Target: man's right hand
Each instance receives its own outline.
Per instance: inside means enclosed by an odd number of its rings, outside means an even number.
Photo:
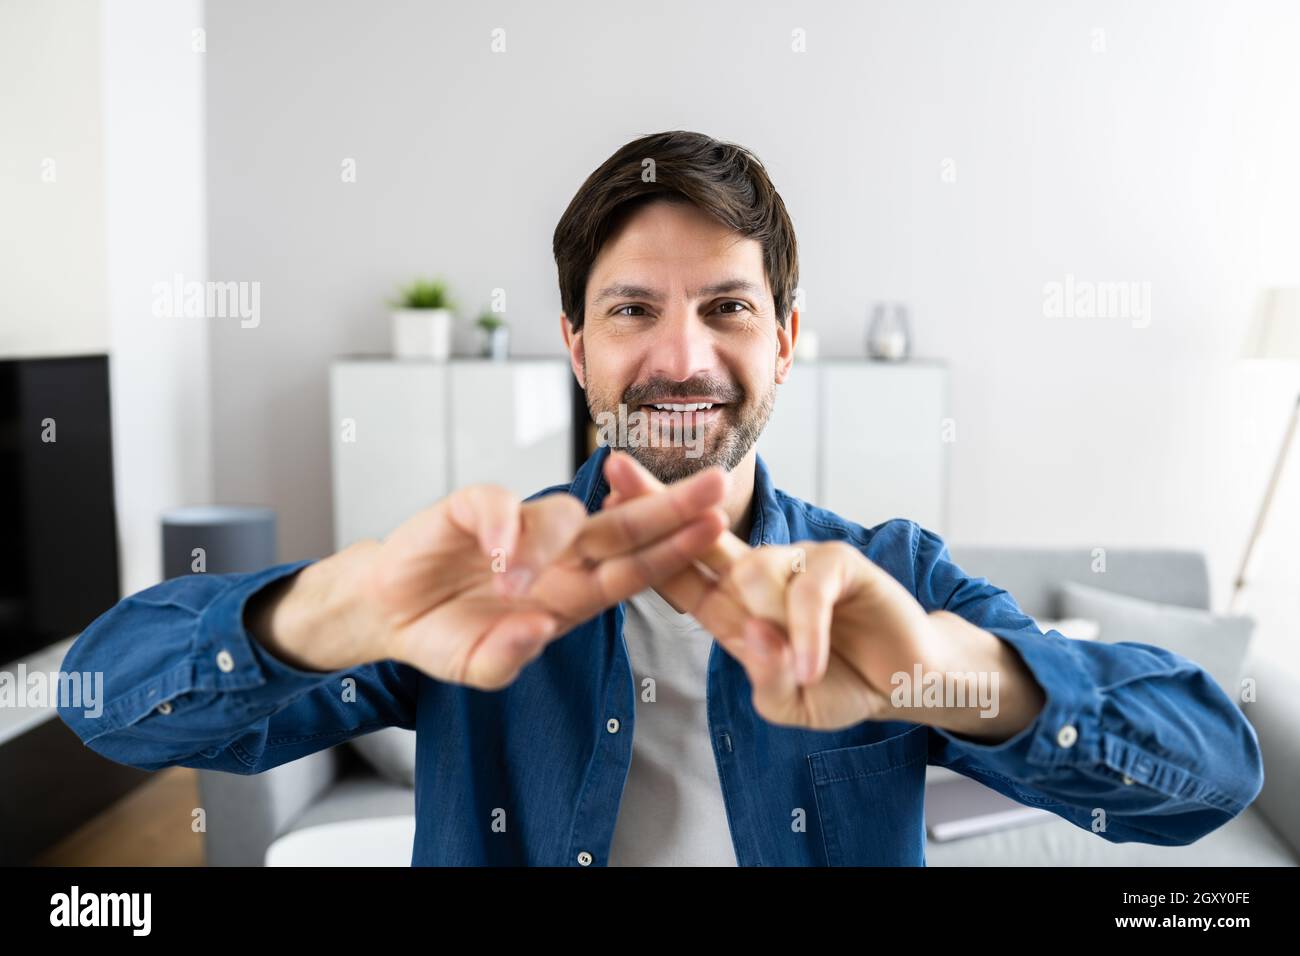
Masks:
[[[590,516],[574,496],[558,493],[525,503],[499,486],[477,485],[461,489],[399,526],[383,542],[363,541],[305,568],[278,593],[271,592],[248,612],[250,630],[273,652],[295,666],[327,672],[387,658],[409,663],[434,678],[484,689],[503,688],[553,640],[607,608],[678,573],[714,545],[728,523],[721,506],[727,477],[712,467],[670,487],[665,493],[640,497]]]

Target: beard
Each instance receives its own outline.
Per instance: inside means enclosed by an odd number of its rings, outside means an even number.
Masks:
[[[770,418],[775,396],[774,380],[761,394],[752,395],[739,386],[723,379],[703,375],[684,382],[654,379],[630,387],[620,396],[603,396],[591,387],[584,356],[584,380],[589,383],[585,396],[592,421],[599,422],[616,419],[622,405],[625,420],[635,413],[645,414],[642,404],[651,398],[663,401],[703,394],[713,396],[724,403],[710,422],[692,426],[693,413],[681,413],[680,427],[674,429],[650,426],[639,432],[627,428],[625,441],[610,440],[609,444],[625,451],[660,481],[667,484],[681,480],[715,464],[729,473],[741,462],[753,447]]]

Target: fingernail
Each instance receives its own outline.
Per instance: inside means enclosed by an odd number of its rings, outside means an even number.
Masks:
[[[797,681],[801,684],[806,684],[811,680],[815,667],[815,661],[810,653],[799,654],[797,662],[796,669]]]

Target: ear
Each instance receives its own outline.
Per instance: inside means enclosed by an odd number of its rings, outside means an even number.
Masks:
[[[799,312],[798,308],[792,308],[788,321],[785,325],[777,324],[777,355],[775,371],[775,380],[777,384],[783,383],[789,375],[794,359],[794,350],[799,330]]]
[[[566,348],[570,354],[571,368],[580,387],[585,390],[587,384],[584,380],[583,371],[585,349],[582,330],[574,331],[565,313],[561,312],[560,320],[562,335]]]

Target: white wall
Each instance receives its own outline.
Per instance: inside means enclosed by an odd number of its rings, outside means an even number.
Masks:
[[[807,325],[818,328],[825,354],[860,354],[869,302],[901,298],[912,305],[919,353],[950,362],[957,441],[953,449],[950,540],[968,543],[1188,546],[1209,552],[1220,602],[1239,556],[1287,407],[1280,378],[1232,364],[1257,288],[1300,282],[1300,145],[1295,106],[1300,85],[1300,7],[1285,0],[1061,4],[1032,2],[740,3],[393,4],[230,0],[208,10],[208,178],[212,277],[262,283],[263,320],[257,329],[212,325],[212,400],[216,497],[267,502],[280,512],[283,559],[326,553],[330,543],[326,370],[331,355],[387,348],[384,297],[414,273],[443,272],[472,312],[496,286],[507,290],[516,351],[559,355],[558,294],[549,240],[557,218],[586,174],[627,139],[666,128],[697,129],[751,146],[768,165],[799,230]],[[1150,282],[1153,321],[1142,329],[1123,319],[1047,319],[1042,288],[1070,274],[1085,280]],[[507,53],[490,53],[490,31],[505,28]],[[807,53],[791,52],[793,29],[806,30]],[[341,163],[356,159],[357,183],[341,182]],[[957,180],[940,175],[951,158]]]
[[[31,357],[109,352],[121,588],[128,594],[154,583],[161,577],[159,513],[170,506],[209,502],[212,493],[206,323],[161,319],[152,314],[152,286],[178,273],[203,278],[205,253],[202,58],[191,49],[192,29],[202,23],[201,0],[118,0],[102,5],[96,0],[8,0],[0,6],[0,357]]]
[[[98,3],[94,0],[47,0],[43,2],[6,2],[0,5],[0,357],[70,355],[103,352],[107,346],[103,152],[99,90],[100,64]]]
[[[160,513],[170,506],[208,503],[212,496],[207,339],[207,320],[160,317],[153,313],[155,283],[171,281],[176,273],[199,280],[205,277],[203,94],[203,55],[192,48],[192,30],[202,24],[201,0],[114,0],[103,5],[103,111],[105,123],[105,175],[108,186],[107,231],[115,483],[124,593],[132,593],[161,579]]]

